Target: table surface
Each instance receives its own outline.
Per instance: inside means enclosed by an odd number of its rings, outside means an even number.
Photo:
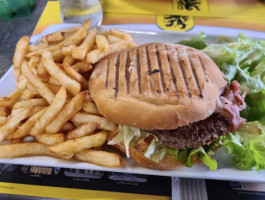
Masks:
[[[48,0],[36,0],[36,6],[34,10],[30,15],[23,17],[16,17],[16,16],[13,18],[8,20],[4,20],[0,19],[0,78],[5,74],[12,64],[12,60],[16,44],[19,38],[23,35],[31,35],[46,4]]]

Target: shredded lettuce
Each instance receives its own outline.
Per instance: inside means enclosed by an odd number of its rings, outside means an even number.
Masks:
[[[140,129],[126,126],[123,126],[122,130],[111,140],[107,143],[110,145],[118,144],[119,143],[123,141],[124,143],[126,154],[126,155],[128,158],[130,157],[129,152],[129,147],[130,143],[133,139],[135,137],[139,137],[141,136]]]
[[[262,124],[257,121],[252,122],[247,122],[239,127],[239,128],[235,133],[231,133],[228,135],[221,138],[223,145],[228,153],[232,154],[234,156],[232,162],[232,163],[235,168],[243,170],[256,169],[256,170],[265,169],[265,128]]]
[[[144,139],[150,136],[154,136],[146,151],[144,154],[144,156],[154,161],[154,162],[158,162],[163,159],[166,154],[169,153],[169,154],[174,156],[180,162],[184,165],[188,167],[192,167],[193,163],[192,156],[198,153],[200,159],[204,164],[208,166],[210,170],[216,170],[217,168],[217,162],[208,155],[208,152],[205,151],[203,147],[202,147],[195,149],[176,150],[171,148],[167,147],[160,142],[156,136],[150,133],[148,133],[139,129],[125,126],[124,125],[122,129],[121,130],[112,140],[107,143],[111,145],[112,145],[120,143],[120,142],[124,142],[125,149],[126,151],[126,156],[130,158],[129,151],[129,146],[131,145],[135,145],[132,141],[137,138],[137,143],[140,143],[144,141]],[[211,147],[213,148],[211,149],[215,148],[217,147]]]

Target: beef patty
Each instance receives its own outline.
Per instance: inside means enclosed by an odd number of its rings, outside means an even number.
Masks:
[[[208,145],[217,140],[219,136],[224,135],[228,132],[229,123],[224,117],[217,113],[215,113],[210,116],[204,120],[192,123],[186,126],[180,127],[176,129],[172,130],[149,130],[145,131],[155,134],[162,143],[167,146],[176,149],[182,150],[186,148],[197,148],[203,145]]]

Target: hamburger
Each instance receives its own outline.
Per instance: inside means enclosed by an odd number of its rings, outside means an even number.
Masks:
[[[195,163],[202,161],[212,169],[217,167],[215,162],[207,154],[214,152],[218,147],[216,143],[219,137],[237,129],[244,121],[239,112],[245,108],[244,95],[240,95],[240,84],[234,81],[229,84],[223,74],[212,60],[203,52],[193,48],[177,44],[149,43],[138,47],[111,54],[100,61],[91,75],[89,82],[90,94],[96,105],[100,114],[110,121],[120,125],[118,131],[110,134],[108,145],[113,145],[144,167],[156,169],[170,169],[184,166],[191,166]]]

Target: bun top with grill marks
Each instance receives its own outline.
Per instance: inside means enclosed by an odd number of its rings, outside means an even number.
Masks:
[[[200,51],[193,48],[182,45],[167,44],[159,43],[150,43],[134,48],[115,53],[105,58],[98,63],[90,78],[89,84],[91,96],[98,108],[99,112],[109,120],[115,123],[143,129],[151,129],[168,130],[187,125],[192,122],[203,120],[212,114],[216,107],[216,101],[220,93],[227,83],[224,76],[217,66],[207,55]]]

